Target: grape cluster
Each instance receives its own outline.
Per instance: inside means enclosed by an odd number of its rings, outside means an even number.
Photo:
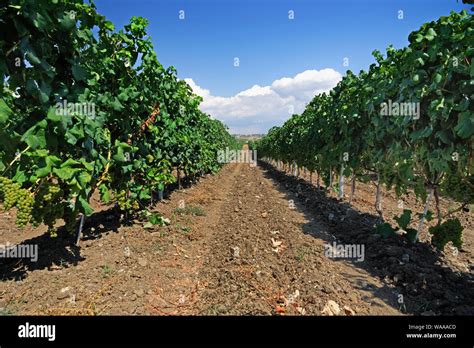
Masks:
[[[51,184],[47,184],[47,185],[42,186],[38,194],[39,197],[48,204],[50,202],[55,198],[61,193],[61,189],[57,186]]]
[[[40,186],[36,198],[36,203],[34,207],[33,216],[33,220],[36,225],[43,222],[52,230],[57,219],[62,218],[64,214],[64,203],[60,201],[62,201],[62,197],[63,193],[60,187],[51,183],[47,183]]]
[[[116,195],[117,204],[118,204],[120,210],[125,211],[138,210],[139,208],[139,204],[136,200],[132,201],[127,195],[125,190],[120,190]]]
[[[28,223],[32,216],[32,212],[34,204],[34,198],[32,194],[26,189],[22,189],[20,185],[14,182],[10,179],[4,177],[0,177],[0,192],[3,199],[4,207],[6,211],[16,206],[17,210],[17,216],[16,223],[18,227],[25,227]]]
[[[16,224],[17,222],[18,227],[25,227],[29,222],[31,218],[34,205],[34,197],[29,191],[25,190],[20,190],[18,195],[17,206],[16,204],[18,210]]]
[[[16,203],[18,199],[18,193],[20,189],[20,185],[7,178],[1,176],[0,181],[0,190],[1,190],[3,194],[2,193],[4,204],[4,208],[6,211],[11,209]]]
[[[116,197],[117,203],[120,209],[120,210],[124,211],[128,209],[126,208],[129,208],[129,203],[126,197],[126,193],[123,189],[122,191],[117,192]]]

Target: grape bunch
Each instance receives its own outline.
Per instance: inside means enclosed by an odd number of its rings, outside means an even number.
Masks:
[[[119,207],[120,210],[124,211],[128,209],[129,209],[129,203],[126,197],[126,193],[124,190],[120,190],[122,191],[117,192],[116,197],[117,203]]]
[[[50,231],[54,230],[54,225],[57,219],[59,219],[63,217],[65,209],[65,204],[62,202],[63,192],[59,186],[51,183],[45,183],[40,186],[37,193],[33,211],[33,224],[37,225],[42,222],[47,225]]]
[[[17,216],[16,223],[18,227],[25,227],[29,222],[32,216],[33,207],[35,201],[33,195],[29,191],[25,190],[20,190],[18,193],[18,197],[16,206],[17,208]]]
[[[17,210],[17,216],[16,223],[18,227],[25,227],[31,219],[34,202],[34,198],[32,194],[26,189],[22,189],[20,185],[12,181],[10,178],[0,177],[0,196],[2,197],[5,211],[7,211],[16,206]]]
[[[125,190],[120,190],[116,195],[117,204],[118,204],[120,210],[125,211],[139,210],[139,204],[136,200],[132,201],[127,195]]]
[[[20,187],[20,185],[7,178],[1,176],[0,181],[0,190],[1,190],[3,194],[2,193],[4,203],[4,207],[5,211],[7,211],[14,207],[18,199]]]

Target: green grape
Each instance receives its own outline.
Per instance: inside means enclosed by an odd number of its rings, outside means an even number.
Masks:
[[[32,212],[34,203],[34,199],[32,195],[26,190],[19,191],[17,207],[18,210],[16,223],[18,227],[25,227],[29,222],[32,216]]]
[[[34,202],[33,197],[28,190],[24,189],[17,183],[15,183],[10,179],[4,177],[0,177],[0,189],[2,193],[4,204],[4,209],[7,211],[14,207],[18,208],[17,209],[17,216],[16,223],[18,227],[24,227],[27,225],[31,218]]]

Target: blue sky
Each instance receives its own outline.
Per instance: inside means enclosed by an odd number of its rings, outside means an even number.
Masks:
[[[152,39],[160,61],[165,66],[173,65],[177,68],[179,77],[187,80],[196,92],[204,97],[203,110],[228,124],[232,132],[245,133],[264,132],[274,125],[279,125],[294,112],[300,112],[315,93],[331,88],[348,68],[356,72],[367,68],[373,61],[371,53],[374,49],[384,50],[389,44],[399,47],[406,46],[408,34],[424,23],[448,14],[452,10],[459,11],[470,7],[455,0],[106,0],[95,0],[98,10],[119,28],[126,24],[131,16],[143,16],[150,22],[148,31]],[[234,66],[234,58],[239,58],[239,67]],[[343,66],[344,58],[348,58],[349,67]],[[289,19],[289,11],[294,11],[294,19]],[[403,19],[398,18],[399,10],[403,11]],[[184,19],[179,19],[180,11],[184,11]]]

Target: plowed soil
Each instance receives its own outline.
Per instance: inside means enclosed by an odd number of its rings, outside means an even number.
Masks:
[[[474,314],[472,216],[462,213],[463,223],[468,225],[465,234],[465,245],[457,257],[436,251],[426,242],[410,245],[401,238],[383,240],[371,232],[376,218],[370,208],[372,197],[369,188],[362,186],[352,206],[316,188],[305,179],[292,177],[266,164],[256,167],[245,164],[228,164],[217,175],[204,177],[195,185],[173,192],[154,208],[171,221],[170,225],[145,228],[139,221],[129,226],[120,225],[120,215],[111,207],[96,205],[99,211],[87,221],[84,235],[78,247],[73,246],[73,238],[52,238],[45,233],[46,228],[19,230],[14,227],[14,215],[7,213],[0,213],[0,244],[10,243],[39,244],[39,262],[23,260],[0,260],[0,311],[4,314],[87,315],[335,315]],[[364,261],[335,259],[325,255],[325,243],[362,244],[365,248]],[[388,195],[383,197],[386,205],[394,206],[398,201]]]

